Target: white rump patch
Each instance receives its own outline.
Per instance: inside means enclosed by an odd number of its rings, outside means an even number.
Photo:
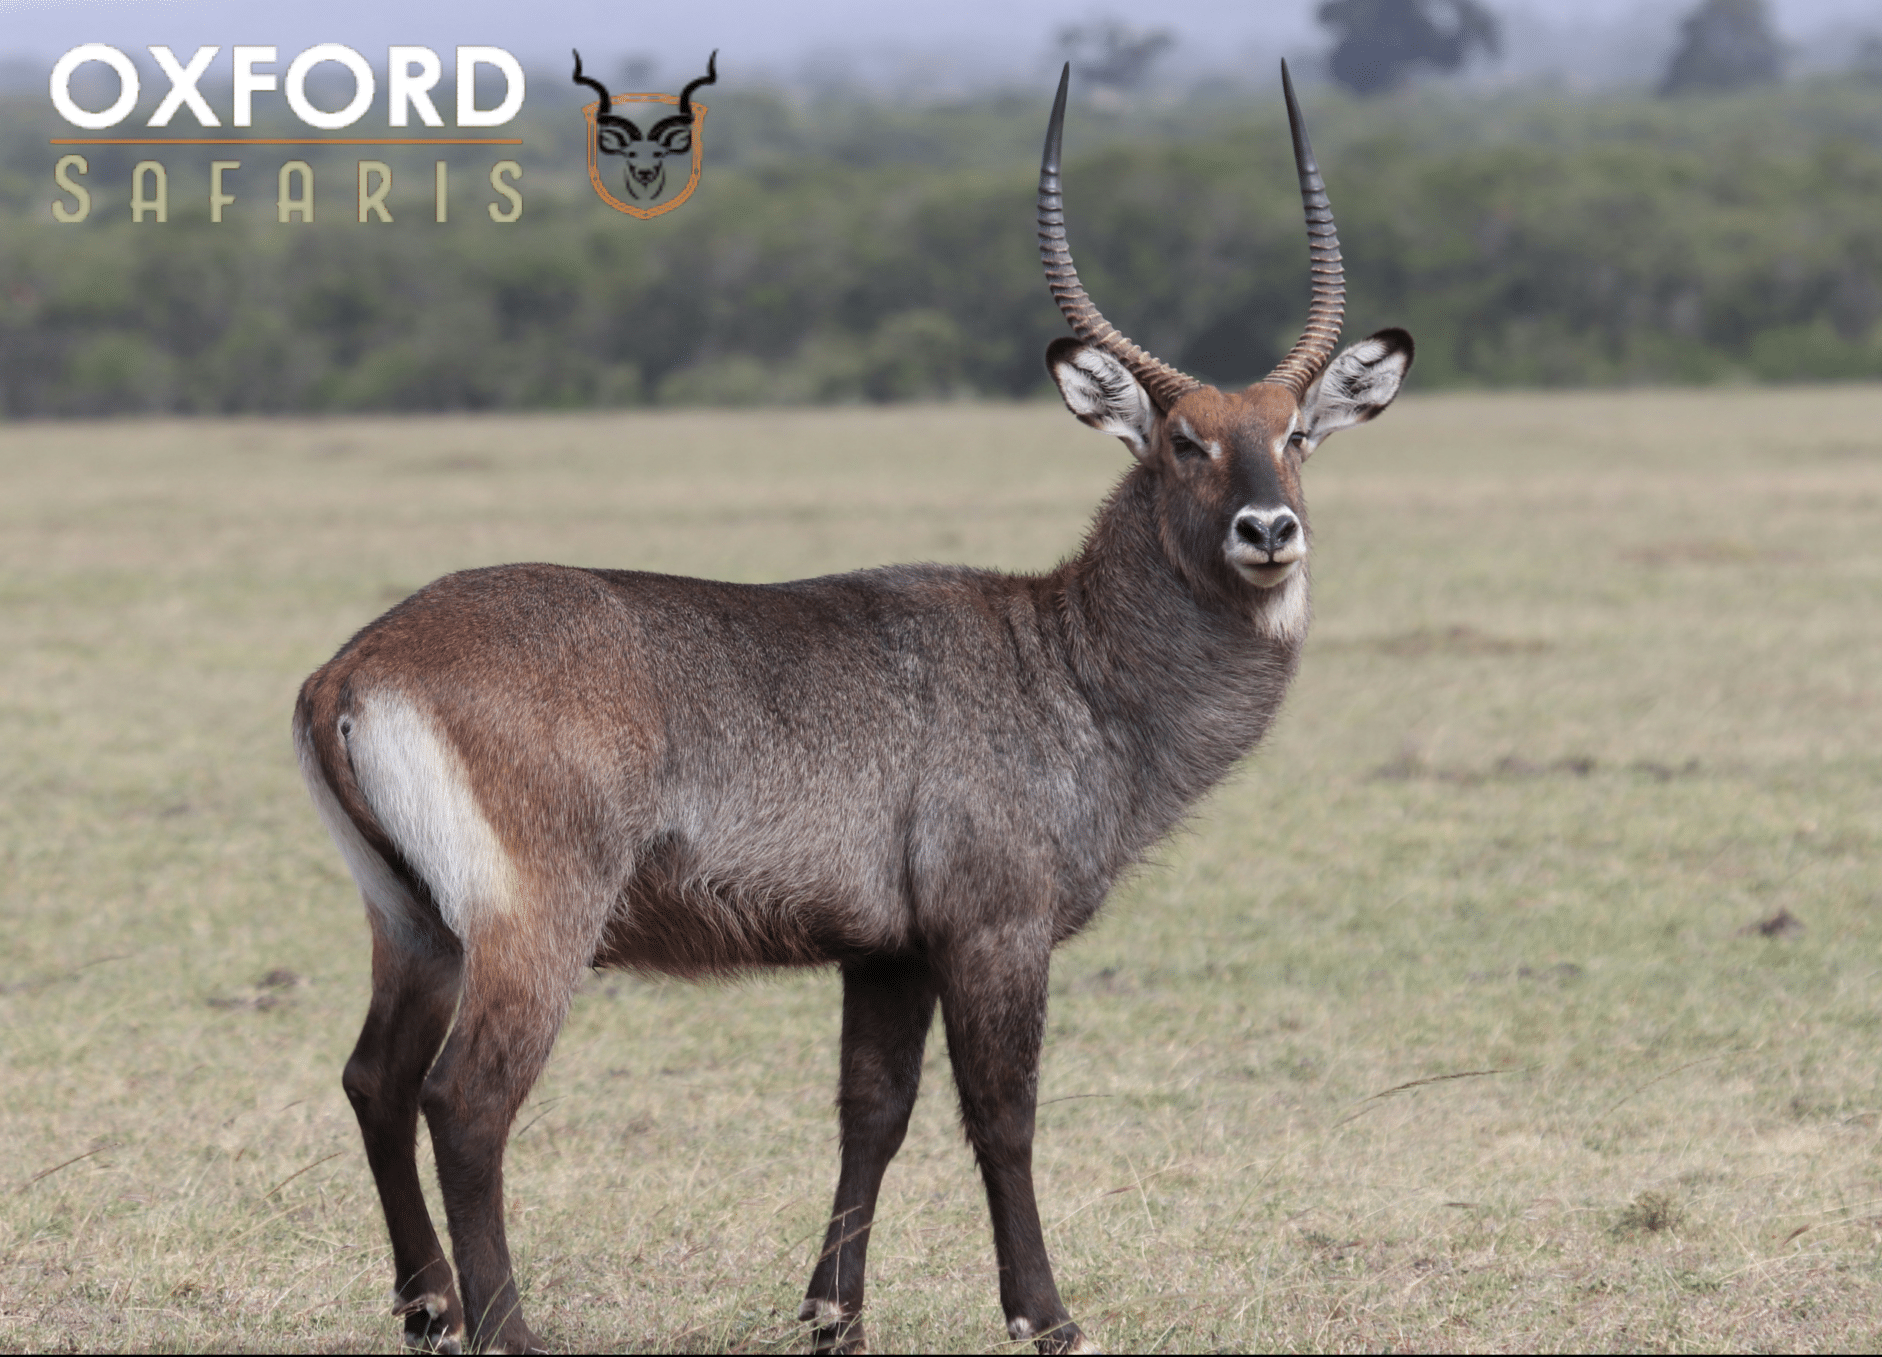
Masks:
[[[419,904],[387,863],[362,836],[333,793],[320,770],[308,731],[296,730],[296,746],[303,777],[319,817],[341,853],[364,901],[389,936],[408,950],[423,950],[423,937],[415,925]],[[403,1303],[394,1292],[396,1305]]]
[[[362,697],[350,719],[343,718],[342,733],[357,783],[376,818],[409,864],[428,884],[446,925],[462,940],[478,912],[508,909],[517,894],[516,870],[474,794],[463,760],[423,708],[403,695],[382,690]]]

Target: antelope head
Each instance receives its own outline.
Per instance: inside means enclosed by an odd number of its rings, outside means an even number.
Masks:
[[[572,81],[588,86],[597,93],[601,101],[596,114],[596,146],[602,153],[621,157],[625,161],[624,186],[630,198],[658,198],[665,189],[665,161],[672,156],[691,156],[695,117],[690,98],[703,85],[716,83],[716,50],[710,55],[707,74],[687,84],[681,93],[678,112],[655,122],[644,135],[635,121],[612,112],[613,98],[603,84],[584,74],[579,52],[574,52],[575,66]]]
[[[1062,74],[1045,144],[1039,187],[1039,240],[1049,285],[1075,336],[1051,343],[1046,363],[1068,407],[1082,422],[1122,439],[1155,479],[1163,539],[1177,566],[1199,587],[1239,593],[1277,639],[1299,640],[1306,623],[1305,568],[1310,545],[1301,480],[1302,464],[1329,434],[1373,418],[1395,399],[1413,357],[1413,341],[1403,329],[1386,329],[1335,355],[1344,308],[1343,268],[1333,218],[1285,62],[1283,81],[1309,241],[1313,286],[1308,320],[1301,338],[1269,375],[1239,391],[1224,391],[1172,368],[1129,341],[1103,318],[1078,280],[1066,243],[1059,163],[1070,64]]]

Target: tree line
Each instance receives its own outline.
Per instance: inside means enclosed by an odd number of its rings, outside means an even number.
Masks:
[[[1496,11],[1481,0],[1323,0],[1315,14],[1336,40],[1327,60],[1332,77],[1357,95],[1370,96],[1399,88],[1415,75],[1457,72],[1475,55],[1494,57],[1500,51],[1502,24]],[[1766,0],[1700,0],[1678,23],[1678,40],[1657,90],[1662,97],[1745,89],[1780,80],[1784,59],[1783,45],[1774,31]],[[1873,49],[1879,39],[1871,35],[1851,67],[1872,76]]]
[[[38,113],[22,106],[0,145],[0,412],[12,417],[102,413],[469,409],[1025,397],[1045,391],[1040,352],[1064,328],[1039,275],[1032,228],[1038,100],[939,110],[800,107],[771,96],[727,94],[706,123],[707,171],[692,202],[654,221],[628,220],[595,200],[580,169],[579,130],[526,135],[522,220],[498,227],[470,207],[437,226],[427,198],[392,225],[358,225],[351,208],[352,159],[312,156],[326,206],[314,225],[276,224],[273,207],[214,225],[182,188],[208,171],[176,154],[169,222],[129,221],[130,152],[96,158],[99,208],[78,226],[51,220],[52,170]],[[1514,386],[1882,377],[1882,88],[1849,79],[1681,101],[1452,96],[1425,90],[1362,102],[1316,92],[1315,128],[1349,263],[1349,333],[1399,323],[1418,336],[1420,385]],[[1307,295],[1305,248],[1284,127],[1273,109],[1237,99],[1139,114],[1079,109],[1067,172],[1071,243],[1086,285],[1118,327],[1172,363],[1217,382],[1266,372],[1298,331]],[[430,193],[430,156],[393,167]]]

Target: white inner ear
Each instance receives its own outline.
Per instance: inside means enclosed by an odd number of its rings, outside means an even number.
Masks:
[[[1140,459],[1149,453],[1159,415],[1145,390],[1121,362],[1100,350],[1081,346],[1053,366],[1053,375],[1068,408],[1085,424],[1122,439]]]
[[[1394,401],[1410,365],[1411,355],[1405,350],[1374,337],[1356,343],[1336,356],[1302,403],[1302,424],[1306,431],[1305,447],[1310,452],[1332,433],[1372,419]]]

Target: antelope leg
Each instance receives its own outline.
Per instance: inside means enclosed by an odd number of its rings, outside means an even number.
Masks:
[[[825,1242],[809,1285],[799,1317],[814,1321],[813,1346],[817,1352],[861,1352],[864,1339],[861,1323],[866,1253],[879,1189],[886,1167],[902,1143],[917,1094],[924,1046],[936,999],[933,976],[924,962],[899,959],[865,961],[845,967],[839,1106],[842,1166]]]

